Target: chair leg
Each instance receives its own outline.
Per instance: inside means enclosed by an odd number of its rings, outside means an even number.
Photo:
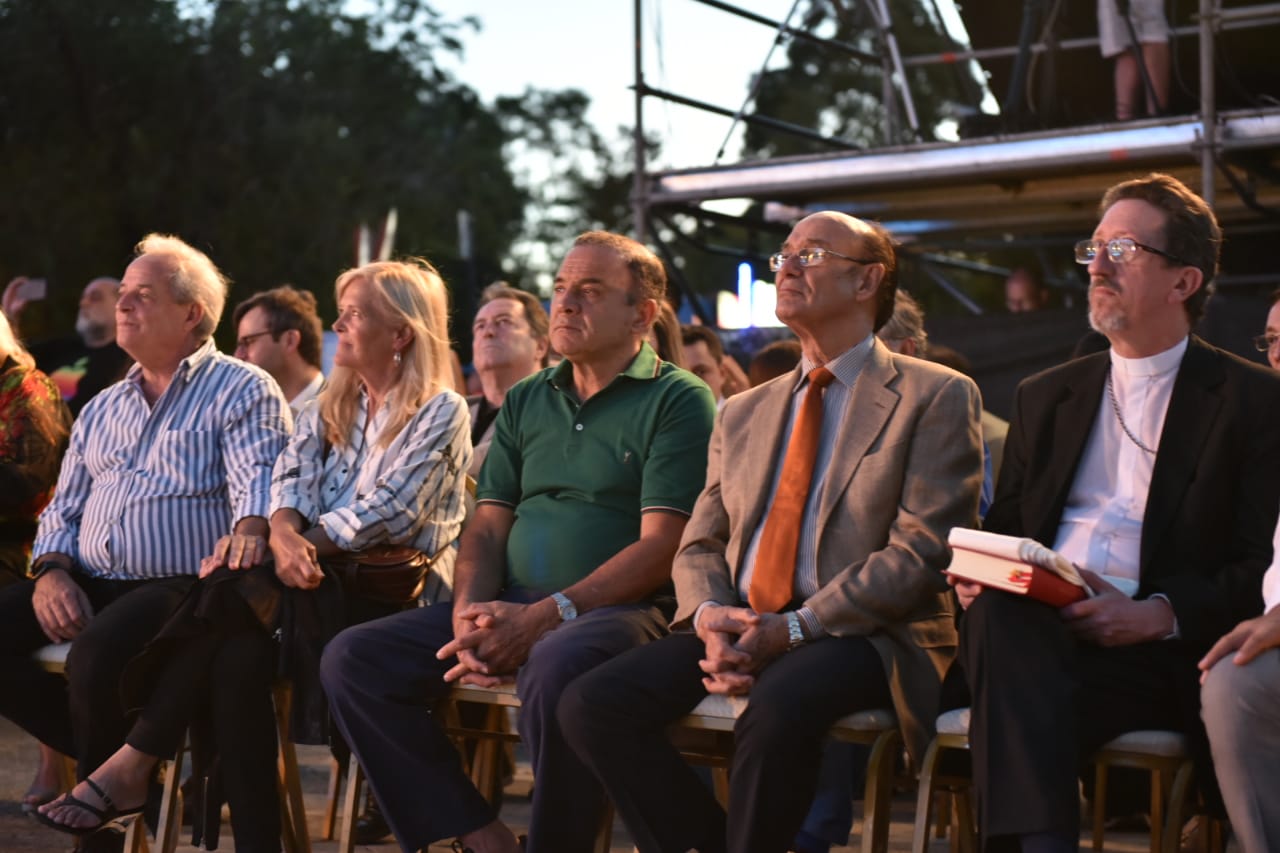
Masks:
[[[962,790],[955,793],[955,807],[957,818],[957,830],[956,835],[960,845],[959,850],[963,853],[975,853],[978,847],[978,832],[974,817],[974,808],[972,800],[967,790]]]
[[[1149,853],[1159,853],[1162,849],[1162,839],[1165,813],[1164,806],[1164,799],[1166,795],[1165,773],[1159,768],[1151,770],[1150,842]],[[1178,824],[1174,832],[1180,836],[1181,824]]]
[[[353,853],[354,847],[354,830],[356,819],[358,815],[364,778],[358,761],[352,756],[349,761],[345,794],[343,799],[341,831],[338,840],[338,853]]]
[[[335,822],[338,810],[343,772],[341,764],[335,759],[331,757],[329,778],[326,796],[326,808],[322,819],[320,836],[322,840],[330,841],[334,839]]]
[[[124,849],[130,853],[150,853],[150,848],[147,838],[147,833],[144,819],[140,816],[129,823],[125,836]]]
[[[729,767],[723,765],[710,767],[714,793],[715,797],[722,807],[727,810],[729,798]]]
[[[162,796],[158,824],[155,839],[160,853],[174,853],[180,841],[182,805],[181,778],[184,759],[187,747],[185,736],[184,741],[172,760],[166,762],[163,777]]]
[[[77,783],[77,762],[72,756],[61,755],[56,767],[58,774],[58,784],[61,791],[69,792],[74,788]]]
[[[952,822],[953,802],[954,798],[949,792],[934,800],[936,815],[934,822],[934,837],[940,840],[946,838],[948,828]]]
[[[1181,840],[1181,829],[1185,805],[1192,794],[1192,782],[1194,771],[1194,763],[1189,759],[1183,761],[1177,768],[1168,798],[1161,848],[1161,853],[1178,853]],[[1156,825],[1153,819],[1153,832]]]
[[[295,746],[290,738],[289,723],[292,695],[290,686],[282,683],[273,690],[279,746],[279,775],[282,785],[283,826],[287,826],[292,843],[291,849],[286,849],[286,853],[312,853],[306,821],[306,813]]]
[[[926,853],[929,845],[929,836],[935,793],[934,776],[938,768],[941,746],[935,737],[930,743],[921,764],[921,772],[918,785],[917,802],[911,849],[912,853]]]
[[[1104,760],[1097,760],[1095,764],[1095,780],[1093,806],[1092,835],[1092,850],[1097,851],[1102,851],[1104,842],[1108,766]]]
[[[900,743],[896,728],[879,734],[873,744],[867,765],[864,798],[864,820],[861,849],[862,853],[885,853],[887,848],[894,762]]]
[[[614,808],[612,802],[607,802],[605,807],[593,846],[593,853],[610,853],[611,845],[612,828],[614,817]]]

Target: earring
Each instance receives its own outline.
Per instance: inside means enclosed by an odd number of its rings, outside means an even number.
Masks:
[[[400,351],[395,351],[393,358],[394,362],[398,367],[402,362],[402,356]]]

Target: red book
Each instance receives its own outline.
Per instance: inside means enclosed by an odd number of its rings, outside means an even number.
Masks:
[[[954,556],[946,574],[1015,594],[1026,595],[1055,607],[1061,607],[1091,596],[1092,592],[1069,561],[1050,549],[1030,539],[1006,536],[982,531],[954,528],[948,538]]]

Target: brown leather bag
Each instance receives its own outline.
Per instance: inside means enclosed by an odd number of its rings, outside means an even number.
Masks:
[[[347,595],[387,604],[408,604],[414,601],[422,591],[432,561],[428,555],[410,546],[394,545],[380,545],[339,557],[329,558],[323,562],[341,581]]]

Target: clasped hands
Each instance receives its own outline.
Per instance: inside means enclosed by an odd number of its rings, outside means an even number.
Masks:
[[[444,681],[490,687],[513,681],[517,670],[527,660],[534,643],[546,632],[555,628],[561,619],[553,599],[547,598],[532,604],[492,601],[471,603],[456,609],[453,614],[454,639],[438,650],[437,658],[443,661],[456,656],[457,663],[444,674]]]
[[[760,614],[748,608],[711,605],[704,607],[698,616],[696,632],[705,645],[706,657],[698,663],[704,673],[703,684],[708,693],[734,696],[747,694],[754,686],[756,674],[775,659],[787,651],[789,642],[785,615],[772,613]]]

